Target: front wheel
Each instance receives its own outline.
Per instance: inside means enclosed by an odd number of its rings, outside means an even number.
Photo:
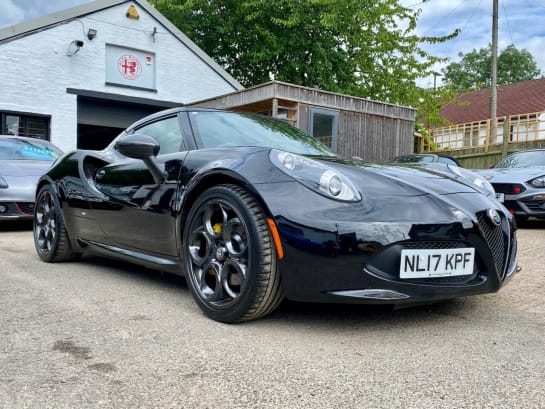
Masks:
[[[230,323],[252,320],[272,312],[283,299],[283,295],[273,242],[264,213],[258,203],[246,190],[234,185],[221,185],[207,189],[196,201],[188,214],[183,233],[183,257],[185,264],[188,285],[195,300],[206,315],[215,320]]]
[[[34,239],[35,247],[41,260],[48,262],[52,262],[67,261],[75,258],[80,255],[72,250],[65,227],[60,205],[56,193],[51,185],[45,185],[40,188],[37,196],[35,205],[33,225]]]

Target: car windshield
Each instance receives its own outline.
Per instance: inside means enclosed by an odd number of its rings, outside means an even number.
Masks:
[[[497,168],[517,168],[528,167],[545,166],[545,150],[541,151],[527,151],[515,153],[508,156],[498,163]]]
[[[37,139],[31,141],[27,139],[11,138],[0,138],[0,160],[27,160],[48,161],[52,161],[58,158],[62,152],[52,145],[45,141]]]
[[[268,117],[249,114],[226,112],[214,112],[199,111],[191,113],[192,123],[200,140],[201,148],[243,147],[248,146],[254,146],[274,148],[300,154],[323,156],[336,156],[328,148],[317,140],[285,122]]]

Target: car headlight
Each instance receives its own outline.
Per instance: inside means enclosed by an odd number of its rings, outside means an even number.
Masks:
[[[468,181],[485,193],[495,195],[495,191],[493,187],[489,181],[477,174],[473,172],[463,168],[457,166],[451,165],[447,165],[450,171],[460,177]]]
[[[350,180],[337,170],[321,162],[288,152],[280,151],[272,149],[269,155],[271,162],[282,171],[295,179],[307,187],[329,198],[341,201],[354,202],[361,200],[361,195]]]
[[[536,178],[528,182],[531,184],[531,185],[537,188],[541,188],[545,187],[545,175]]]
[[[0,188],[8,188],[9,186],[5,180],[6,179],[3,179],[0,175]]]

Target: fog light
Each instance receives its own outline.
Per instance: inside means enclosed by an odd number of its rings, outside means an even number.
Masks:
[[[0,204],[0,213],[5,213],[7,210],[7,206],[2,204]]]

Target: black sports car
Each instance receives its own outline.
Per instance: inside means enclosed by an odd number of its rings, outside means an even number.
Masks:
[[[515,231],[512,217],[492,195],[488,196],[470,182],[428,169],[409,166],[381,165],[339,159],[313,138],[286,123],[262,116],[205,109],[179,108],[158,113],[133,124],[102,151],[79,150],[63,155],[38,182],[34,223],[35,246],[42,261],[52,262],[71,259],[88,252],[131,261],[154,269],[184,275],[194,299],[205,314],[218,321],[235,322],[258,318],[274,310],[283,298],[302,301],[358,303],[416,304],[497,291],[517,269]]]

